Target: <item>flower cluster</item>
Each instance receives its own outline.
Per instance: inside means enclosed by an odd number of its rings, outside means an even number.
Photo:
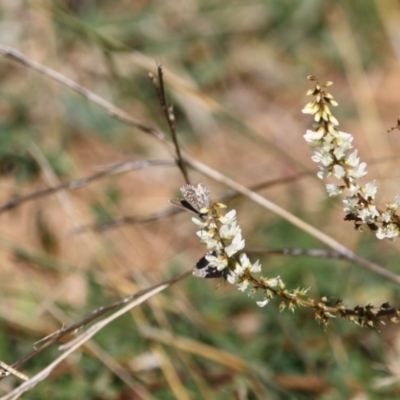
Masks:
[[[347,214],[345,219],[354,221],[357,230],[366,225],[373,231],[379,239],[387,238],[393,240],[400,236],[400,218],[395,214],[400,204],[400,196],[396,196],[395,201],[387,205],[385,210],[379,210],[373,202],[377,192],[377,188],[375,180],[360,186],[358,180],[367,174],[365,162],[360,162],[357,150],[352,150],[353,135],[335,129],[339,122],[331,113],[329,106],[336,106],[337,102],[333,98],[325,89],[333,83],[329,82],[321,84],[315,76],[308,76],[309,80],[315,81],[315,86],[306,93],[314,96],[314,100],[308,103],[301,112],[313,115],[316,126],[314,130],[308,130],[304,136],[305,139],[313,150],[312,160],[319,164],[318,178],[325,179],[331,176],[343,182],[339,184],[329,183],[326,186],[329,196],[336,196],[345,192],[346,195],[343,200],[344,210]]]
[[[241,229],[237,222],[236,211],[232,210],[223,215],[220,210],[227,207],[221,203],[212,203],[209,199],[209,193],[205,185],[199,184],[197,188],[191,185],[186,185],[180,188],[185,200],[171,200],[174,204],[185,208],[196,213],[197,217],[191,218],[198,228],[197,235],[202,243],[207,247],[208,252],[196,265],[193,271],[194,276],[205,278],[215,278],[222,277],[232,284],[236,285],[240,291],[246,291],[251,283],[258,285],[257,289],[264,289],[267,297],[257,305],[264,306],[271,299],[276,291],[274,288],[283,288],[284,286],[279,276],[273,279],[261,278],[259,282],[252,274],[261,272],[261,265],[258,260],[252,264],[245,253],[238,253],[245,248],[245,242],[242,236]]]
[[[270,278],[262,277],[256,278],[254,274],[261,272],[261,265],[258,260],[253,264],[246,254],[240,251],[244,249],[245,243],[239,226],[237,222],[235,209],[222,215],[221,210],[227,208],[224,204],[210,202],[208,189],[200,183],[197,188],[191,185],[184,185],[181,189],[184,199],[175,199],[169,200],[174,204],[188,211],[194,212],[197,216],[192,219],[198,228],[197,235],[208,251],[197,263],[193,270],[193,276],[204,278],[222,278],[231,284],[236,285],[239,291],[249,291],[250,296],[261,290],[264,298],[256,302],[258,306],[263,307],[268,304],[271,299],[278,297],[282,299],[279,307],[281,311],[287,308],[292,311],[301,306],[311,308],[314,314],[314,318],[325,325],[333,318],[340,316],[358,325],[373,328],[385,318],[392,323],[399,323],[400,310],[392,307],[387,303],[378,308],[369,305],[365,307],[358,306],[353,309],[345,307],[339,299],[334,305],[328,305],[326,297],[316,300],[307,297],[308,289],[301,289],[289,290],[280,277]]]

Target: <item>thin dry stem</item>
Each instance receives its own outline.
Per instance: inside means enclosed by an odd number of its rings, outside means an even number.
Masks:
[[[124,123],[137,128],[143,132],[150,134],[160,140],[165,141],[165,136],[163,132],[152,126],[135,119],[130,115],[116,106],[70,79],[54,70],[48,67],[34,61],[17,50],[8,46],[0,44],[0,54],[8,58],[32,69],[70,88],[83,96],[89,100],[105,109],[110,116],[119,120]]]
[[[63,190],[75,190],[80,189],[97,180],[110,176],[135,170],[148,168],[155,166],[176,166],[175,162],[168,160],[143,160],[145,161],[128,162],[116,163],[102,171],[86,177],[75,180],[34,192],[23,197],[11,199],[1,205],[0,206],[0,214],[27,202],[41,198],[53,194],[57,193]]]
[[[62,355],[37,374],[6,395],[0,398],[0,400],[7,400],[16,399],[28,390],[30,390],[43,380],[46,379],[56,366],[60,364],[65,358],[83,345],[97,333],[113,321],[133,308],[147,300],[153,296],[169,287],[176,282],[188,275],[189,274],[184,274],[165,283],[157,285],[150,289],[148,289],[139,296],[135,295],[135,300],[127,300],[128,304],[108,317],[92,326],[85,332],[67,344],[68,345],[61,346],[61,349],[66,349]],[[143,398],[148,399],[150,398],[147,393]]]
[[[192,271],[188,271],[171,279],[128,296],[111,304],[99,308],[93,311],[87,316],[81,320],[67,327],[62,328],[56,332],[43,339],[44,340],[43,344],[24,357],[12,364],[11,367],[18,368],[30,359],[40,353],[46,348],[68,334],[75,333],[88,324],[106,313],[125,304],[129,303],[137,299],[141,299],[143,296],[147,296],[146,299],[148,298],[147,294],[150,292],[154,294],[178,282],[190,275]],[[157,289],[162,288],[161,290]]]
[[[158,80],[156,83],[154,78],[153,82],[157,90],[159,101],[161,106],[164,113],[165,118],[168,124],[171,135],[174,145],[176,153],[176,161],[178,166],[181,171],[185,181],[187,184],[190,183],[187,168],[185,162],[183,161],[180,147],[176,130],[175,119],[174,111],[172,106],[168,106],[165,89],[163,74],[163,68],[159,62],[157,65],[158,76]]]

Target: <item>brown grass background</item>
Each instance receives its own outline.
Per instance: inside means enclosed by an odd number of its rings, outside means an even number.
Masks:
[[[400,2],[260,1],[245,2],[174,1],[4,1],[0,1],[0,43],[12,46],[34,60],[55,69],[131,114],[169,133],[147,72],[155,70],[157,60],[164,66],[167,94],[175,109],[177,129],[182,148],[193,157],[246,186],[316,169],[302,135],[311,125],[310,117],[302,114],[310,73],[335,82],[330,90],[340,105],[333,110],[342,130],[352,133],[362,161],[368,161],[368,180],[377,179],[379,190],[377,203],[383,205],[398,195],[400,132],[384,133],[387,128],[396,125],[400,101]],[[333,399],[399,398],[400,344],[397,327],[383,327],[380,335],[339,320],[325,331],[315,323],[308,310],[279,314],[277,302],[259,310],[251,299],[229,287],[189,278],[105,332],[96,344],[157,398],[304,398]],[[143,217],[168,207],[168,199],[177,196],[183,180],[177,168],[155,167],[104,178],[75,191],[64,191],[24,204],[0,215],[0,338],[0,359],[10,364],[28,352],[34,341],[81,317],[95,308],[190,268],[205,251],[198,242],[189,215],[182,214],[145,224],[129,224],[103,232],[70,233],[79,226],[129,216]],[[171,158],[171,153],[154,138],[108,117],[105,111],[79,97],[76,93],[25,67],[0,58],[0,125],[1,203],[62,182],[88,176],[116,162]],[[379,242],[369,232],[357,233],[344,217],[340,200],[327,199],[324,185],[313,173],[287,184],[276,184],[260,192],[264,196],[297,215],[361,255],[399,273],[397,242]],[[363,304],[400,303],[397,286],[344,261],[298,259],[269,256],[262,259],[266,276],[282,275],[291,286],[309,287],[315,294],[344,299],[349,305]],[[24,398],[56,398],[131,399],[142,398],[134,388],[125,386],[111,370],[104,356],[84,348]],[[247,246],[261,248],[322,248],[318,241],[242,197],[228,205],[237,209]],[[268,371],[255,385],[253,372],[241,372],[143,336],[138,328],[150,325],[232,353]],[[31,376],[58,354],[55,349],[30,361],[22,370]],[[192,183],[203,182],[217,199],[229,189],[191,170]],[[140,356],[157,353],[165,363],[146,370]],[[18,383],[10,378],[0,383],[3,394]]]

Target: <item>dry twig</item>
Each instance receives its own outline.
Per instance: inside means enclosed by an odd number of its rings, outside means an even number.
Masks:
[[[1,397],[0,400],[14,399],[33,387],[42,380],[46,378],[53,369],[72,352],[81,346],[98,332],[111,322],[131,309],[151,297],[185,278],[191,274],[191,270],[171,279],[135,293],[113,303],[95,310],[81,320],[67,327],[65,327],[42,339],[43,344],[24,357],[12,364],[11,367],[15,370],[48,347],[68,334],[76,333],[85,326],[106,313],[124,305],[124,307],[108,317],[89,328],[88,330],[64,346],[69,348],[59,358],[36,375],[20,386],[5,396]]]
[[[16,207],[24,203],[53,194],[66,189],[71,191],[82,188],[92,182],[105,177],[127,172],[134,170],[147,168],[153,166],[175,166],[175,162],[168,160],[144,160],[146,161],[128,162],[123,162],[114,164],[110,167],[102,171],[89,176],[68,182],[52,187],[37,191],[23,197],[11,199],[1,205],[0,206],[0,214]]]

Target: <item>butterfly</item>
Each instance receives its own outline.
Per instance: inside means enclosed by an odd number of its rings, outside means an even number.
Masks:
[[[215,267],[209,265],[209,261],[206,258],[207,254],[205,256],[204,256],[198,261],[193,269],[193,274],[195,277],[204,278],[224,278],[226,281],[229,271],[228,267],[222,270],[219,270]],[[210,253],[208,253],[209,254],[216,255],[215,251]]]
[[[185,199],[171,199],[170,202],[175,205],[186,210],[193,212],[200,216],[204,214],[201,213],[201,209],[210,206],[210,199],[209,197],[210,193],[208,189],[203,184],[199,183],[196,189],[194,185],[187,184],[181,187],[181,192],[184,198]]]

